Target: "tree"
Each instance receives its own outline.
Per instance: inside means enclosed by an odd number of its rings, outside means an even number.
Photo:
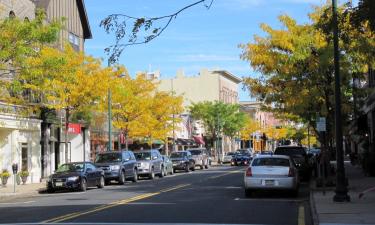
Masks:
[[[100,26],[104,28],[107,33],[114,33],[115,39],[115,43],[105,49],[105,52],[110,55],[109,60],[112,63],[118,62],[118,60],[124,50],[127,46],[145,44],[151,41],[161,35],[166,28],[176,19],[179,14],[188,9],[197,5],[202,4],[208,9],[212,6],[213,0],[199,0],[183,7],[170,15],[166,15],[158,17],[133,17],[123,13],[111,14],[101,21]],[[134,23],[130,27],[129,23]]]
[[[243,52],[242,59],[249,61],[252,67],[261,74],[259,78],[248,78],[244,81],[252,94],[269,105],[268,110],[272,111],[281,117],[291,118],[315,125],[316,116],[323,116],[327,118],[327,132],[329,137],[333,137],[334,108],[333,89],[334,82],[333,49],[332,36],[330,32],[331,20],[331,12],[328,5],[316,8],[310,15],[311,22],[307,24],[299,24],[289,16],[283,15],[278,18],[285,29],[274,29],[264,23],[260,26],[266,34],[266,37],[254,36],[254,42],[246,45],[241,45]],[[362,31],[358,32],[350,23],[351,14],[344,14],[345,5],[339,9],[340,20],[342,53],[341,57],[342,67],[342,99],[344,120],[348,121],[351,117],[352,109],[351,95],[352,87],[351,83],[353,75],[365,71],[369,63],[374,63],[372,51],[362,51],[365,49],[369,50],[374,49],[374,34],[364,25]]]
[[[61,21],[52,21],[48,24],[44,23],[45,17],[45,13],[42,11],[37,11],[35,20],[25,21],[11,17],[0,21],[0,96],[0,100],[10,102],[17,102],[13,95],[13,92],[19,92],[20,85],[10,85],[13,78],[23,69],[28,66],[26,61],[29,57],[33,57],[37,55],[40,48],[45,45],[52,45],[57,41],[59,32],[61,27]]]
[[[232,138],[237,135],[244,126],[246,121],[246,115],[242,112],[239,111],[239,105],[235,104],[227,104],[220,101],[211,102],[209,101],[205,101],[203,102],[195,103],[191,106],[189,110],[193,118],[202,121],[204,125],[206,133],[211,136],[213,140],[217,141],[220,136],[224,135],[228,136]],[[216,142],[216,150],[220,160],[220,155],[219,148]]]
[[[36,56],[30,57],[26,60],[26,67],[22,69],[13,83],[22,87],[21,90],[29,90],[38,100],[37,104],[33,105],[40,109],[46,108],[58,111],[65,111],[66,115],[65,134],[66,145],[64,149],[68,149],[68,139],[67,135],[70,116],[74,113],[90,112],[97,108],[101,101],[106,101],[105,97],[108,89],[115,78],[119,76],[122,72],[120,69],[115,71],[111,68],[102,68],[100,60],[87,56],[82,52],[76,52],[68,43],[62,51],[56,48],[46,47],[41,48]],[[22,100],[22,92],[17,96]],[[66,160],[68,160],[68,151],[66,151]]]
[[[253,133],[260,130],[260,126],[258,122],[252,118],[250,117],[246,117],[246,121],[244,126],[240,131],[241,139],[244,140],[250,140]]]

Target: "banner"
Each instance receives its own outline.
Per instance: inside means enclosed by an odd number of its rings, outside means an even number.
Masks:
[[[80,134],[81,130],[81,124],[71,123],[69,123],[68,126],[68,133],[79,134]]]

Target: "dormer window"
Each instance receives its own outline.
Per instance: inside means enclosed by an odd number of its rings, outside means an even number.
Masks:
[[[15,18],[16,16],[14,12],[15,11],[10,11],[9,14],[9,18]]]

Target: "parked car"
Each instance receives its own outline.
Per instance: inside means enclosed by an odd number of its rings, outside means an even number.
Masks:
[[[174,173],[173,168],[173,164],[171,160],[168,156],[164,155],[162,155],[163,160],[165,167],[165,175],[171,174],[172,176]]]
[[[248,165],[250,164],[251,159],[249,155],[247,154],[243,154],[239,152],[236,152],[236,153],[233,157],[231,161],[231,165],[233,166]]]
[[[223,163],[231,163],[232,160],[235,155],[235,152],[228,152],[224,155],[223,159]]]
[[[134,155],[132,151],[111,151],[109,152],[105,152],[97,154],[95,161],[95,165],[103,170],[105,178],[105,183],[108,184],[113,180],[117,181],[120,184],[124,184],[126,180],[131,180],[134,182],[136,182],[138,178],[136,160]]]
[[[238,149],[236,152],[240,154],[249,156],[251,159],[253,156],[253,154],[251,149]]]
[[[190,152],[195,163],[195,166],[199,166],[202,169],[206,168],[207,170],[209,166],[209,154],[208,154],[206,149],[204,148],[192,148],[186,150]]]
[[[301,179],[305,180],[309,180],[311,176],[312,168],[310,164],[308,156],[305,148],[300,146],[279,146],[275,149],[274,153],[278,155],[286,155],[291,157],[295,163],[300,175]]]
[[[298,195],[299,185],[299,180],[298,171],[293,161],[289,156],[281,155],[258,155],[252,160],[251,164],[247,169],[245,173],[244,179],[245,193],[246,197],[250,197],[254,190],[286,190],[290,191],[294,195]]]
[[[103,170],[97,167],[93,164],[89,162],[77,162],[73,163],[69,163],[61,165],[47,180],[47,191],[52,192],[63,189],[74,190],[86,191],[87,187],[91,187],[96,186],[99,188],[103,188],[105,183],[104,174]]]
[[[160,178],[164,177],[165,172],[164,171],[165,169],[163,159],[159,151],[155,149],[151,149],[153,150],[143,150],[138,152],[134,152],[135,157],[137,161],[138,176],[146,176],[150,179],[154,179],[157,174]]]
[[[173,152],[170,156],[171,159],[173,164],[173,169],[175,173],[178,170],[184,170],[185,172],[189,172],[189,170],[195,171],[195,162],[192,157],[191,153],[188,151],[179,151],[177,152]]]

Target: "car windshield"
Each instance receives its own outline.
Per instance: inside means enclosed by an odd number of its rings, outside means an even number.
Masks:
[[[288,159],[280,158],[257,158],[253,160],[252,165],[253,166],[276,166],[289,167],[290,165],[289,161]]]
[[[192,155],[198,155],[202,154],[202,151],[200,150],[189,150]]]
[[[69,164],[64,164],[59,167],[56,171],[57,173],[68,172],[82,172],[84,169],[84,164],[82,163],[73,163]]]
[[[304,148],[302,147],[279,147],[275,149],[275,154],[280,155],[286,155],[290,156],[295,155],[306,155],[306,152]]]
[[[121,162],[122,159],[121,154],[122,153],[106,153],[102,154],[98,154],[96,157],[96,158],[95,162],[98,163],[106,163],[117,162]]]
[[[251,153],[247,150],[237,150],[238,153],[244,155],[248,155]]]
[[[187,155],[186,152],[174,152],[171,154],[171,158],[183,158]]]
[[[229,152],[225,154],[228,156],[232,156],[236,154],[233,152]]]
[[[135,155],[135,156],[137,160],[151,160],[151,152],[138,152],[133,154]]]

